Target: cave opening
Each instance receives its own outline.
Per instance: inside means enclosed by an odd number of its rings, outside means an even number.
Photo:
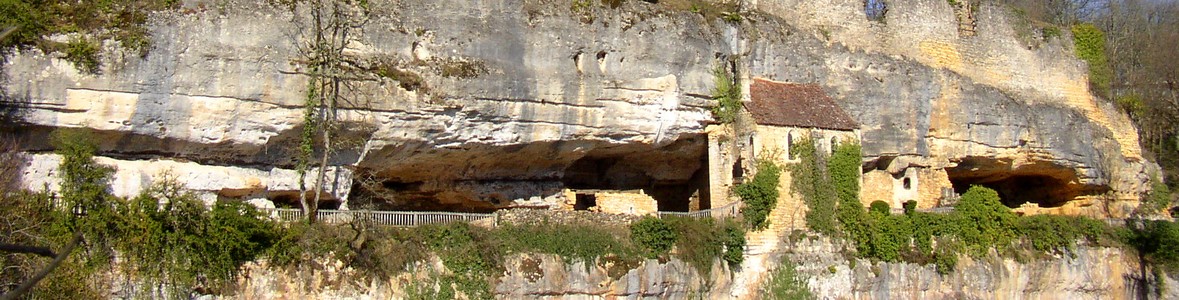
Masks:
[[[1013,208],[1017,208],[1026,203],[1033,203],[1045,208],[1062,206],[1079,195],[1069,187],[1066,181],[1051,176],[1037,175],[1008,175],[1004,176],[982,177],[962,177],[950,176],[954,191],[960,195],[965,193],[972,185],[980,185],[996,191],[1004,205]]]
[[[298,209],[302,208],[302,206],[298,192],[286,192],[282,193],[273,193],[269,195],[268,199],[273,202],[276,208]],[[324,209],[333,210],[338,209],[342,206],[342,202],[338,199],[324,199],[322,197],[316,208],[318,209]],[[308,195],[309,200],[314,198],[314,195]]]
[[[651,168],[643,156],[619,155],[609,155],[607,156],[587,156],[577,160],[564,170],[564,174],[561,180],[565,187],[574,190],[592,190],[641,191],[655,199],[659,211],[686,211],[710,208],[707,189],[707,175],[704,160],[697,163],[669,163],[657,168]],[[580,193],[576,202],[580,205],[582,201]],[[675,173],[670,175],[665,173]]]
[[[1099,194],[1109,190],[1080,184],[1076,174],[1071,168],[1057,165],[1047,162],[1041,162],[1012,167],[1012,162],[987,158],[968,158],[959,162],[958,166],[945,169],[955,193],[962,195],[973,185],[983,186],[995,190],[1006,207],[1017,208],[1030,202],[1044,208],[1060,207],[1080,196]]]

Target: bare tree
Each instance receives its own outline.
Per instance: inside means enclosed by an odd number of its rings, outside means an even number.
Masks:
[[[345,48],[354,37],[352,32],[367,22],[368,10],[360,1],[346,0],[313,0],[305,2],[305,10],[309,16],[304,32],[307,41],[299,47],[306,70],[302,73],[309,77],[304,114],[304,129],[302,133],[298,164],[300,195],[300,203],[309,223],[315,223],[318,205],[322,200],[329,161],[340,143],[336,134],[340,132],[338,110],[342,103],[354,103],[351,98],[355,91],[354,82],[359,81],[373,80],[357,60],[347,57],[344,53]],[[313,165],[317,166],[313,188],[306,187],[306,171]],[[316,153],[318,143],[318,162],[313,162]]]

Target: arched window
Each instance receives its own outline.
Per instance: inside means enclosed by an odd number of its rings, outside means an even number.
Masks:
[[[793,160],[794,158],[792,151],[791,152],[794,143],[793,136],[793,132],[788,132],[787,137],[786,153],[788,161],[789,160]]]
[[[830,142],[830,153],[833,154],[834,154],[836,147],[837,149],[838,143],[838,137],[832,136]]]

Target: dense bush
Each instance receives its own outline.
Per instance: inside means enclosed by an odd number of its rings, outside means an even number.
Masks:
[[[648,258],[655,258],[665,254],[670,251],[675,244],[677,239],[680,237],[670,224],[662,219],[654,217],[646,217],[630,225],[631,238],[636,245],[640,246],[643,250],[644,256]]]
[[[244,263],[260,257],[283,236],[278,225],[260,215],[254,207],[240,202],[219,202],[210,210],[195,197],[180,190],[176,185],[158,184],[147,192],[119,206],[118,223],[119,228],[115,248],[129,263],[132,273],[161,289],[171,289],[175,292],[181,292],[199,285],[210,291],[223,291],[235,278],[238,268]],[[204,278],[206,282],[200,282],[197,278]]]
[[[1052,215],[1037,215],[1028,217],[1017,218],[1018,223],[1017,227],[1019,235],[1036,251],[1047,253],[1068,254],[1075,250],[1076,243],[1082,240],[1094,245],[1098,245],[1108,241],[1116,235],[1107,225],[1099,221],[1083,217]]]
[[[781,168],[773,163],[768,161],[763,161],[758,164],[757,172],[751,181],[736,186],[734,190],[745,204],[742,209],[742,213],[747,226],[756,230],[761,230],[769,226],[767,218],[770,212],[776,205],[779,197],[778,186]]]
[[[869,211],[872,213],[886,216],[891,213],[891,207],[888,203],[883,201],[878,200],[872,202],[869,207]]]
[[[856,246],[858,256],[888,262],[902,261],[936,264],[939,272],[946,273],[953,269],[957,261],[957,255],[964,253],[977,257],[984,255],[993,248],[1000,254],[1024,257],[1028,254],[1072,254],[1078,241],[1084,241],[1092,245],[1110,245],[1118,239],[1120,233],[1103,222],[1083,217],[1044,215],[1028,217],[1018,217],[1001,204],[997,193],[988,188],[977,186],[970,188],[962,197],[952,213],[945,214],[917,212],[907,208],[907,214],[889,215],[887,205],[873,203],[871,216],[858,223],[864,232],[860,235],[849,234]]]
[[[718,258],[723,259],[732,268],[739,266],[743,261],[743,251],[746,243],[744,233],[739,224],[729,221],[718,222],[711,219],[699,219],[679,217],[667,218],[666,222],[675,229],[676,238],[674,256],[692,265],[705,276],[709,275],[713,262]]]
[[[112,170],[95,162],[91,157],[97,149],[92,142],[76,132],[62,131],[54,134],[54,144],[63,158],[59,169],[62,181],[60,200],[55,206],[50,195],[23,194],[13,201],[28,209],[7,212],[15,220],[37,219],[37,222],[21,224],[21,235],[38,237],[37,239],[17,242],[41,245],[46,242],[59,246],[76,237],[82,241],[81,246],[69,255],[68,259],[34,290],[33,298],[67,295],[97,295],[102,275],[113,271],[133,276],[143,284],[137,297],[162,297],[166,295],[188,295],[198,287],[207,292],[226,291],[241,264],[260,257],[282,237],[281,228],[264,218],[251,206],[238,202],[220,202],[210,208],[179,188],[177,183],[166,181],[154,185],[133,199],[120,199],[108,194],[106,183]],[[111,268],[117,252],[121,262],[116,270]],[[21,281],[28,273],[5,280]]]
[[[966,251],[973,256],[983,256],[989,249],[1008,246],[1015,238],[1016,216],[1010,209],[1002,204],[997,192],[991,189],[979,186],[972,186],[961,197],[954,210],[954,228],[953,233],[959,238],[966,242]]]
[[[1128,224],[1130,229],[1126,236],[1125,241],[1139,252],[1140,257],[1146,262],[1159,267],[1173,271],[1179,270],[1179,224],[1171,221],[1141,220],[1133,224]]]

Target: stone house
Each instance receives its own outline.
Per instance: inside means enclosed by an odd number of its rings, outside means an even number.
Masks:
[[[859,124],[848,114],[817,84],[787,83],[755,78],[749,84],[747,101],[742,102],[746,110],[732,124],[711,124],[706,130],[708,138],[709,198],[711,207],[718,207],[740,200],[729,195],[732,187],[751,176],[759,160],[770,159],[782,166],[798,162],[798,158],[790,155],[790,146],[809,138],[816,143],[816,150],[831,153],[838,143],[851,141],[858,142],[860,138]],[[784,220],[802,228],[805,205],[790,192],[790,173],[784,170],[779,187],[781,207],[787,207],[796,211],[787,212],[792,220]]]

